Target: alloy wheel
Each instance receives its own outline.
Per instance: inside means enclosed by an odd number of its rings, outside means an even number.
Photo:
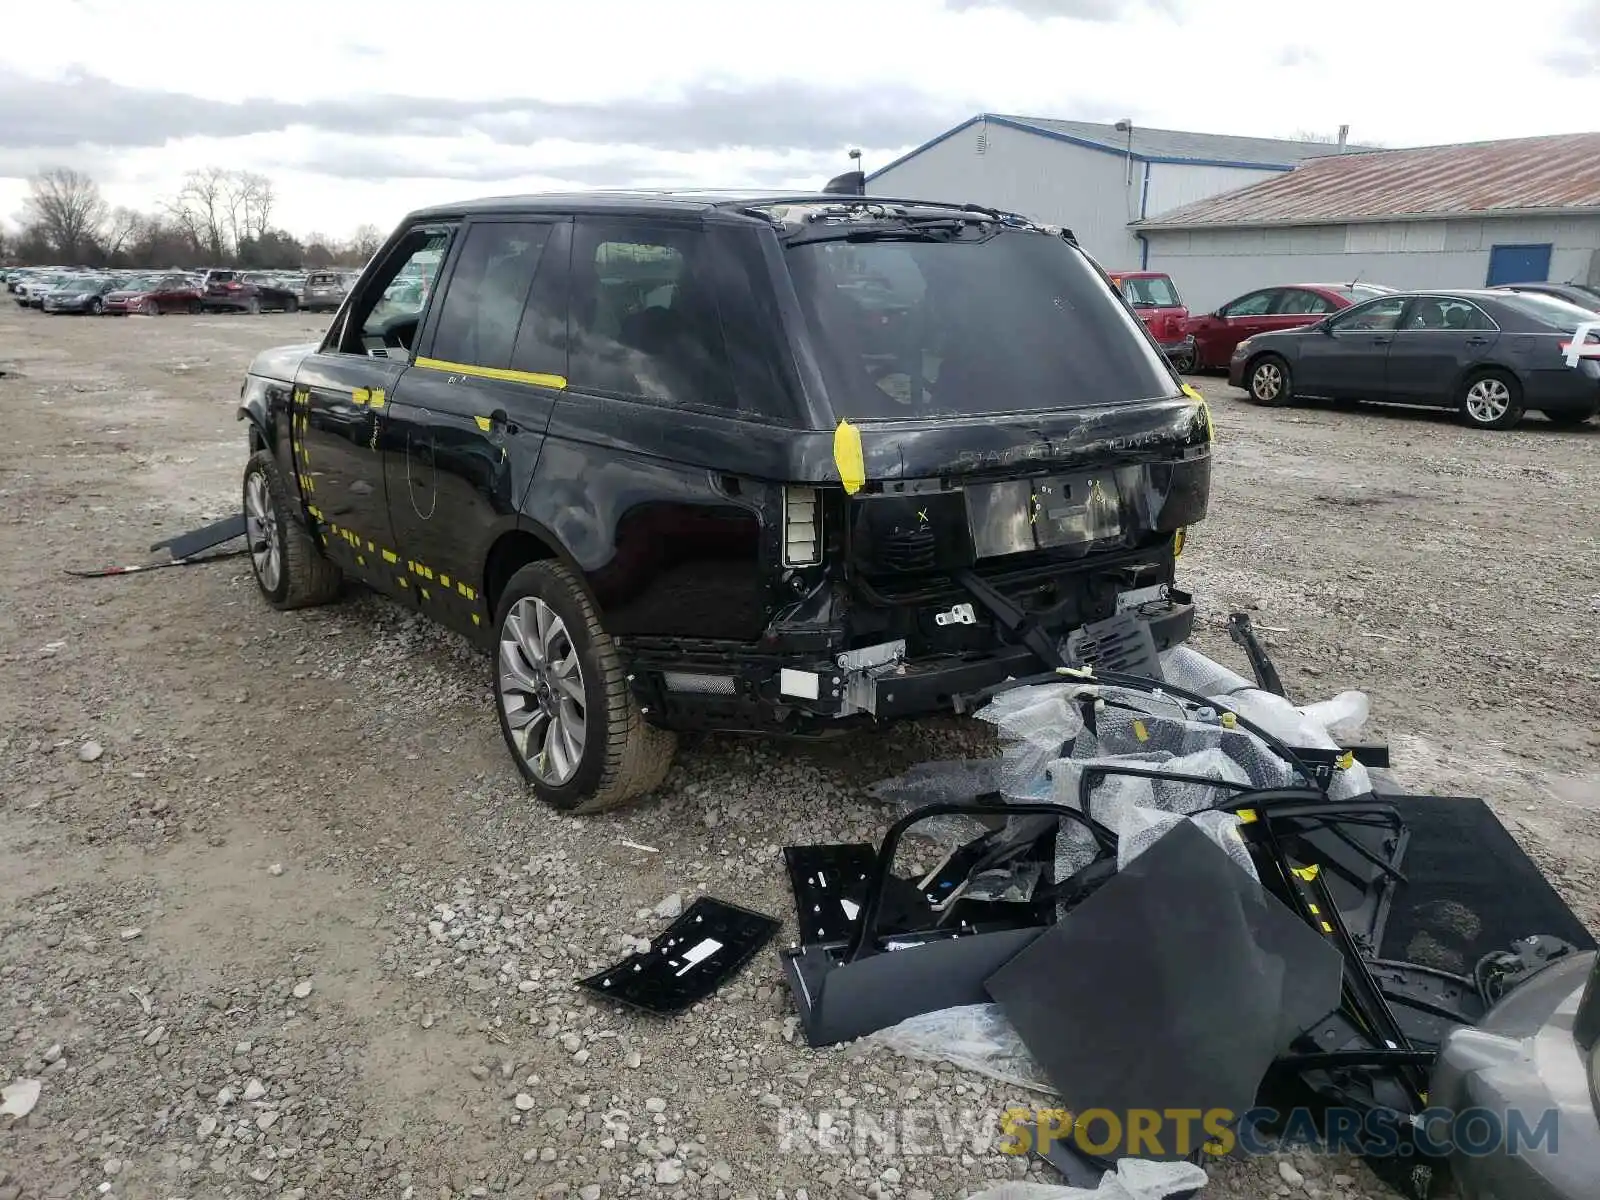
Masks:
[[[265,473],[259,469],[251,474],[246,487],[246,505],[247,537],[254,572],[263,591],[273,595],[281,583],[282,569],[277,518]]]
[[[1259,365],[1253,373],[1251,390],[1254,397],[1261,401],[1269,401],[1277,399],[1281,395],[1283,385],[1282,372],[1276,364],[1268,362]]]
[[[499,639],[499,699],[514,747],[539,782],[555,788],[572,780],[582,760],[587,732],[585,686],[577,649],[562,618],[542,599],[530,595],[516,602],[507,614]]]
[[[1491,377],[1476,380],[1469,389],[1466,398],[1466,406],[1469,416],[1477,423],[1490,424],[1504,417],[1511,405],[1511,391],[1503,380]]]

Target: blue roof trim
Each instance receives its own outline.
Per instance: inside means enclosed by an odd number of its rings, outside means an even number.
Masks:
[[[865,176],[866,181],[870,182],[880,176],[978,123],[984,119],[985,114],[979,114],[935,137]]]
[[[926,142],[866,176],[868,183],[981,121],[1043,138],[1120,157],[1129,157],[1127,150],[1109,144],[1075,136],[991,114],[981,113]],[[1293,170],[1296,164],[1249,162],[1194,157],[1142,155],[1136,152],[1130,156],[1136,161],[1161,165],[1184,165],[1281,172]]]

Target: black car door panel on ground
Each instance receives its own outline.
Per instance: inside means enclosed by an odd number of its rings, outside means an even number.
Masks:
[[[772,364],[779,358],[750,282],[761,268],[760,245],[751,231],[683,223],[581,218],[573,228],[570,387],[560,395],[527,511],[552,531],[587,573],[608,630],[616,636],[755,640],[765,627],[769,605],[762,574],[763,505],[775,512],[765,479],[734,479],[721,472],[729,461],[780,462],[793,414]]]
[[[390,519],[383,462],[394,441],[387,416],[423,313],[392,303],[393,281],[402,271],[436,272],[451,239],[448,227],[413,230],[394,247],[353,303],[345,322],[330,331],[323,345],[300,364],[293,394],[293,444],[299,488],[305,499],[315,535],[334,562],[349,575],[389,593],[411,597]]]
[[[567,260],[570,250],[570,220],[476,219],[466,225],[448,269],[441,298],[422,333],[421,352],[400,381],[388,407],[392,451],[386,459],[390,519],[420,604],[437,618],[468,633],[481,631],[489,616],[483,598],[485,564],[495,539],[517,527],[522,489],[536,469],[551,412],[566,383]]]
[[[1406,305],[1406,298],[1385,296],[1348,309],[1311,330],[1299,341],[1299,360],[1294,366],[1293,386],[1297,394],[1342,398],[1380,400],[1385,397],[1387,357]]]
[[[1386,357],[1386,398],[1402,403],[1448,407],[1457,403],[1458,384],[1473,367],[1489,361],[1499,339],[1498,326],[1482,309],[1464,299],[1445,296],[1422,296],[1412,299]]]

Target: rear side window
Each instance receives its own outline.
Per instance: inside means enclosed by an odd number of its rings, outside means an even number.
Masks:
[[[446,290],[429,356],[441,360],[502,370],[510,368],[525,307],[554,227],[551,223],[485,222],[470,226]]]
[[[579,221],[575,229],[572,262],[571,324],[574,338],[570,354],[571,385],[579,389],[678,406],[736,408],[717,293],[718,273],[712,245],[701,227]]]
[[[1332,302],[1320,294],[1302,289],[1291,288],[1284,291],[1274,311],[1280,315],[1322,315],[1336,310]]]

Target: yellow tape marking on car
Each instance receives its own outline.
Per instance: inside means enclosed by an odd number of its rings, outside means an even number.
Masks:
[[[1339,769],[1348,770],[1352,768],[1355,762],[1354,754],[1350,751],[1345,751],[1336,761],[1336,765]]]
[[[847,421],[841,421],[835,431],[833,446],[834,459],[843,487],[847,494],[853,494],[861,489],[865,482],[865,469],[860,430]]]
[[[428,589],[424,588],[419,588],[421,597],[425,601],[429,601],[431,598]]]
[[[1293,868],[1293,873],[1303,880],[1309,882],[1315,880],[1319,873],[1320,868],[1319,864],[1313,864],[1304,868]]]
[[[365,567],[366,565],[366,560],[364,556],[360,554],[356,555],[358,566]]]
[[[486,432],[490,431],[492,424],[490,417],[480,416],[475,416],[474,420],[480,430]]]
[[[392,551],[385,549],[382,552],[382,557],[387,563],[394,564],[398,562],[398,556]]]
[[[568,388],[568,380],[560,375],[481,366],[423,357],[415,359],[412,365],[419,368],[507,382],[518,382],[551,389],[561,390]]]
[[[1330,923],[1323,921],[1321,923],[1322,931],[1330,934],[1334,932],[1333,927]]]
[[[1208,403],[1202,394],[1191,385],[1185,383],[1182,387],[1183,394],[1197,402],[1205,418],[1208,441],[1215,441],[1214,426],[1211,411]]]
[[[460,594],[470,600],[475,600],[476,596],[475,590],[464,583],[458,581],[457,585],[457,589]]]
[[[308,506],[308,511],[312,517],[320,521],[323,515],[321,511],[314,506]]]
[[[400,587],[405,588],[409,588],[409,582],[405,577],[401,576],[396,578]]]
[[[439,581],[441,586],[448,590],[451,585],[449,575],[440,574]]]
[[[1174,558],[1181,557],[1184,549],[1186,538],[1186,530],[1181,528],[1174,534]]]
[[[366,550],[370,553],[375,551],[375,544],[370,540],[366,542]]]
[[[386,392],[382,389],[372,389],[370,395],[369,406],[373,409],[379,409],[385,407],[386,401]]]
[[[1133,730],[1138,741],[1143,742],[1147,741],[1149,737],[1148,729],[1143,721],[1136,719],[1133,724]]]
[[[370,400],[372,395],[371,390],[366,388],[357,388],[352,390],[352,403],[358,406],[366,406]]]
[[[479,614],[473,612],[472,617],[473,625],[481,625],[481,620]]]
[[[1251,809],[1245,809],[1238,812],[1237,816],[1241,825],[1246,824],[1254,823],[1258,818],[1256,811]]]

